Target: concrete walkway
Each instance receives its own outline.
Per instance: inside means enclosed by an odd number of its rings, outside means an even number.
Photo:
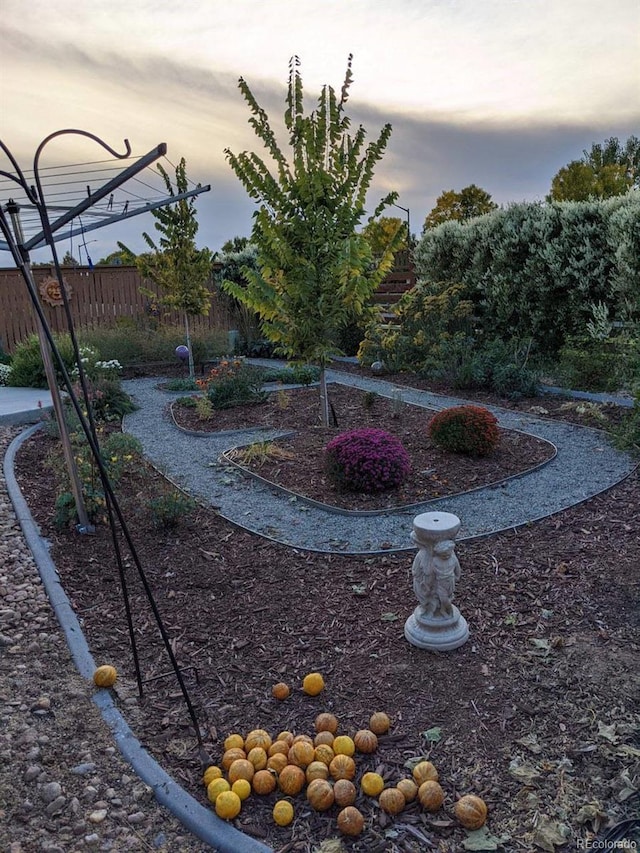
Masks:
[[[180,395],[158,391],[158,378],[125,381],[124,386],[141,408],[125,419],[125,429],[141,441],[146,456],[181,487],[203,501],[216,507],[224,518],[251,531],[289,546],[325,552],[364,553],[414,549],[409,538],[414,516],[423,511],[448,511],[462,518],[460,539],[477,537],[512,528],[555,513],[595,495],[625,478],[636,465],[628,455],[612,448],[603,432],[490,406],[502,427],[524,431],[556,445],[557,456],[543,467],[501,483],[405,509],[368,514],[349,514],[313,505],[303,499],[285,494],[241,473],[218,458],[227,449],[278,435],[277,429],[270,433],[252,431],[201,436],[188,435],[176,428],[164,411],[171,399]],[[394,387],[390,382],[330,370],[328,380],[392,397]],[[436,410],[460,404],[465,401],[405,387],[401,388],[404,401]]]
[[[50,392],[44,389],[18,388],[0,386],[0,423],[7,425],[36,423],[41,419],[44,412],[52,411],[52,401]]]

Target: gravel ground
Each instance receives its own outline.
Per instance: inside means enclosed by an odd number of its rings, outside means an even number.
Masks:
[[[0,473],[0,853],[80,853],[86,851],[170,851],[174,853],[201,853],[213,849],[193,838],[154,798],[149,787],[139,780],[113,744],[112,733],[91,700],[92,686],[78,674],[40,581],[36,565],[24,541]],[[0,426],[0,459],[19,430]]]
[[[624,478],[635,466],[629,456],[613,449],[602,432],[490,406],[501,426],[528,432],[555,444],[559,452],[551,462],[530,474],[482,489],[429,502],[416,508],[356,517],[327,511],[276,491],[240,474],[236,469],[218,461],[219,455],[226,449],[277,435],[260,431],[194,437],[180,432],[163,412],[169,401],[179,395],[159,391],[157,377],[125,381],[126,389],[141,407],[126,418],[124,429],[141,440],[146,456],[175,482],[194,495],[218,508],[222,516],[255,532],[292,546],[313,550],[358,553],[395,550],[414,550],[410,540],[413,518],[421,511],[448,511],[462,518],[461,540],[515,527],[554,513],[587,499]],[[395,387],[389,382],[329,371],[330,380],[391,397]],[[401,396],[405,402],[436,409],[462,404],[463,400],[403,387]]]

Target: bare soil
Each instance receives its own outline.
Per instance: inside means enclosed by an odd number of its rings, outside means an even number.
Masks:
[[[404,553],[369,557],[318,554],[282,547],[229,524],[209,509],[199,508],[175,531],[156,531],[142,501],[157,473],[142,466],[120,486],[120,499],[132,526],[136,547],[174,649],[185,674],[212,760],[221,761],[223,740],[229,733],[261,727],[271,732],[313,733],[313,722],[319,711],[334,711],[345,734],[366,726],[372,711],[385,710],[394,722],[373,756],[357,756],[358,775],[377,768],[390,784],[409,774],[405,761],[426,755],[437,765],[446,797],[443,809],[431,816],[413,802],[395,820],[381,812],[375,800],[359,794],[357,804],[365,816],[366,829],[358,839],[344,841],[346,850],[367,853],[462,850],[467,834],[453,819],[453,803],[462,793],[479,793],[489,805],[488,829],[495,848],[513,851],[553,850],[586,842],[601,828],[638,814],[640,779],[640,676],[637,665],[640,648],[640,478],[637,471],[607,493],[518,531],[460,544],[456,550],[463,570],[455,600],[470,624],[471,640],[455,652],[435,654],[415,649],[404,640],[403,626],[415,603],[411,587],[411,557]],[[52,555],[98,661],[115,663],[121,674],[115,691],[137,735],[175,778],[205,802],[193,729],[173,676],[147,682],[143,699],[137,697],[122,596],[108,530],[100,526],[92,538],[52,526],[56,487],[47,459],[56,452],[54,440],[40,433],[25,445],[18,459],[18,478],[43,533],[51,542]],[[277,828],[270,817],[276,795],[250,797],[234,824],[284,853],[315,850],[323,840],[336,836],[336,807],[322,814],[311,811],[303,795],[295,798],[296,820],[289,828]],[[170,670],[145,594],[127,555],[127,580],[142,671],[147,680]],[[327,686],[317,698],[305,697],[299,686],[308,671],[322,671]],[[292,685],[291,696],[283,702],[271,698],[271,686],[280,680]],[[444,468],[438,474],[456,488],[455,478]]]
[[[264,445],[260,444],[249,451],[235,450],[228,457],[246,469],[284,488],[326,504],[350,510],[376,510],[412,504],[493,483],[540,465],[555,455],[552,445],[523,433],[501,430],[499,446],[489,456],[470,460],[464,456],[449,453],[437,447],[429,438],[428,425],[435,413],[410,404],[394,405],[393,401],[378,395],[373,396],[345,386],[331,386],[330,400],[337,418],[337,427],[324,427],[318,423],[318,389],[300,389],[269,392],[264,402],[214,411],[210,419],[201,420],[195,410],[176,403],[172,407],[173,420],[183,429],[206,432],[254,427],[272,427],[294,431],[292,435]],[[392,490],[368,494],[338,490],[327,476],[325,447],[339,433],[362,427],[382,429],[400,439],[411,460],[411,474],[405,483]]]

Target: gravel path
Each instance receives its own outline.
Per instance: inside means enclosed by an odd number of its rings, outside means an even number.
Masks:
[[[9,500],[0,469],[0,853],[84,853],[88,851],[164,851],[172,853],[203,853],[212,849],[189,834],[154,798],[151,790],[133,772],[114,745],[112,734],[91,699],[93,686],[80,676],[66,645]],[[0,426],[0,459],[19,429]]]
[[[414,509],[355,516],[323,509],[265,486],[218,459],[222,452],[232,447],[278,435],[275,429],[273,433],[243,431],[235,434],[192,436],[178,430],[163,410],[176,395],[157,390],[158,379],[134,379],[123,384],[141,408],[126,418],[125,429],[141,441],[147,458],[188,492],[218,508],[222,516],[256,533],[295,547],[321,551],[340,551],[346,553],[368,553],[383,550],[411,550],[410,534],[414,515],[427,511],[448,511],[462,518],[461,540],[516,527],[557,512],[586,499],[622,480],[635,466],[629,456],[613,449],[602,432],[489,406],[503,427],[525,431],[555,444],[558,455],[545,466],[533,472],[496,485],[426,503]],[[427,408],[438,409],[461,404],[464,400],[403,387],[402,400]],[[394,386],[385,381],[329,371],[329,380],[392,397]]]

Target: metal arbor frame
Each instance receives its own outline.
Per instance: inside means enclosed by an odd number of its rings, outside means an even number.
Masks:
[[[98,190],[51,222],[40,173],[40,158],[45,147],[54,138],[70,134],[80,135],[94,141],[117,160],[129,158],[131,150],[128,140],[124,141],[125,153],[120,154],[97,136],[82,130],[66,129],[50,134],[41,142],[36,151],[33,170],[35,186],[29,184],[18,163],[4,142],[0,139],[0,148],[10,162],[14,172],[0,171],[0,176],[7,178],[23,191],[29,203],[37,211],[42,228],[35,236],[25,241],[19,218],[19,206],[11,198],[5,206],[0,205],[0,230],[5,240],[0,242],[0,249],[8,249],[23,277],[38,320],[44,362],[63,444],[75,495],[78,491],[79,532],[86,533],[92,530],[82,503],[81,490],[71,450],[66,422],[53,367],[54,360],[97,467],[104,492],[111,536],[123,598],[139,694],[143,697],[145,681],[142,677],[120,537],[123,537],[150,606],[195,731],[200,760],[205,764],[212,763],[204,748],[198,719],[167,632],[123,513],[115,494],[102,458],[91,408],[87,378],[83,366],[68,298],[56,250],[55,243],[74,233],[73,228],[56,238],[56,233],[75,218],[167,152],[166,144],[159,145]],[[29,254],[30,250],[44,244],[52,250],[56,276],[62,298],[67,325],[73,348],[82,398],[81,402],[65,365],[42,307],[31,268]],[[209,190],[209,186],[198,188],[133,211],[108,217],[98,224],[80,229],[81,232],[106,225]]]

